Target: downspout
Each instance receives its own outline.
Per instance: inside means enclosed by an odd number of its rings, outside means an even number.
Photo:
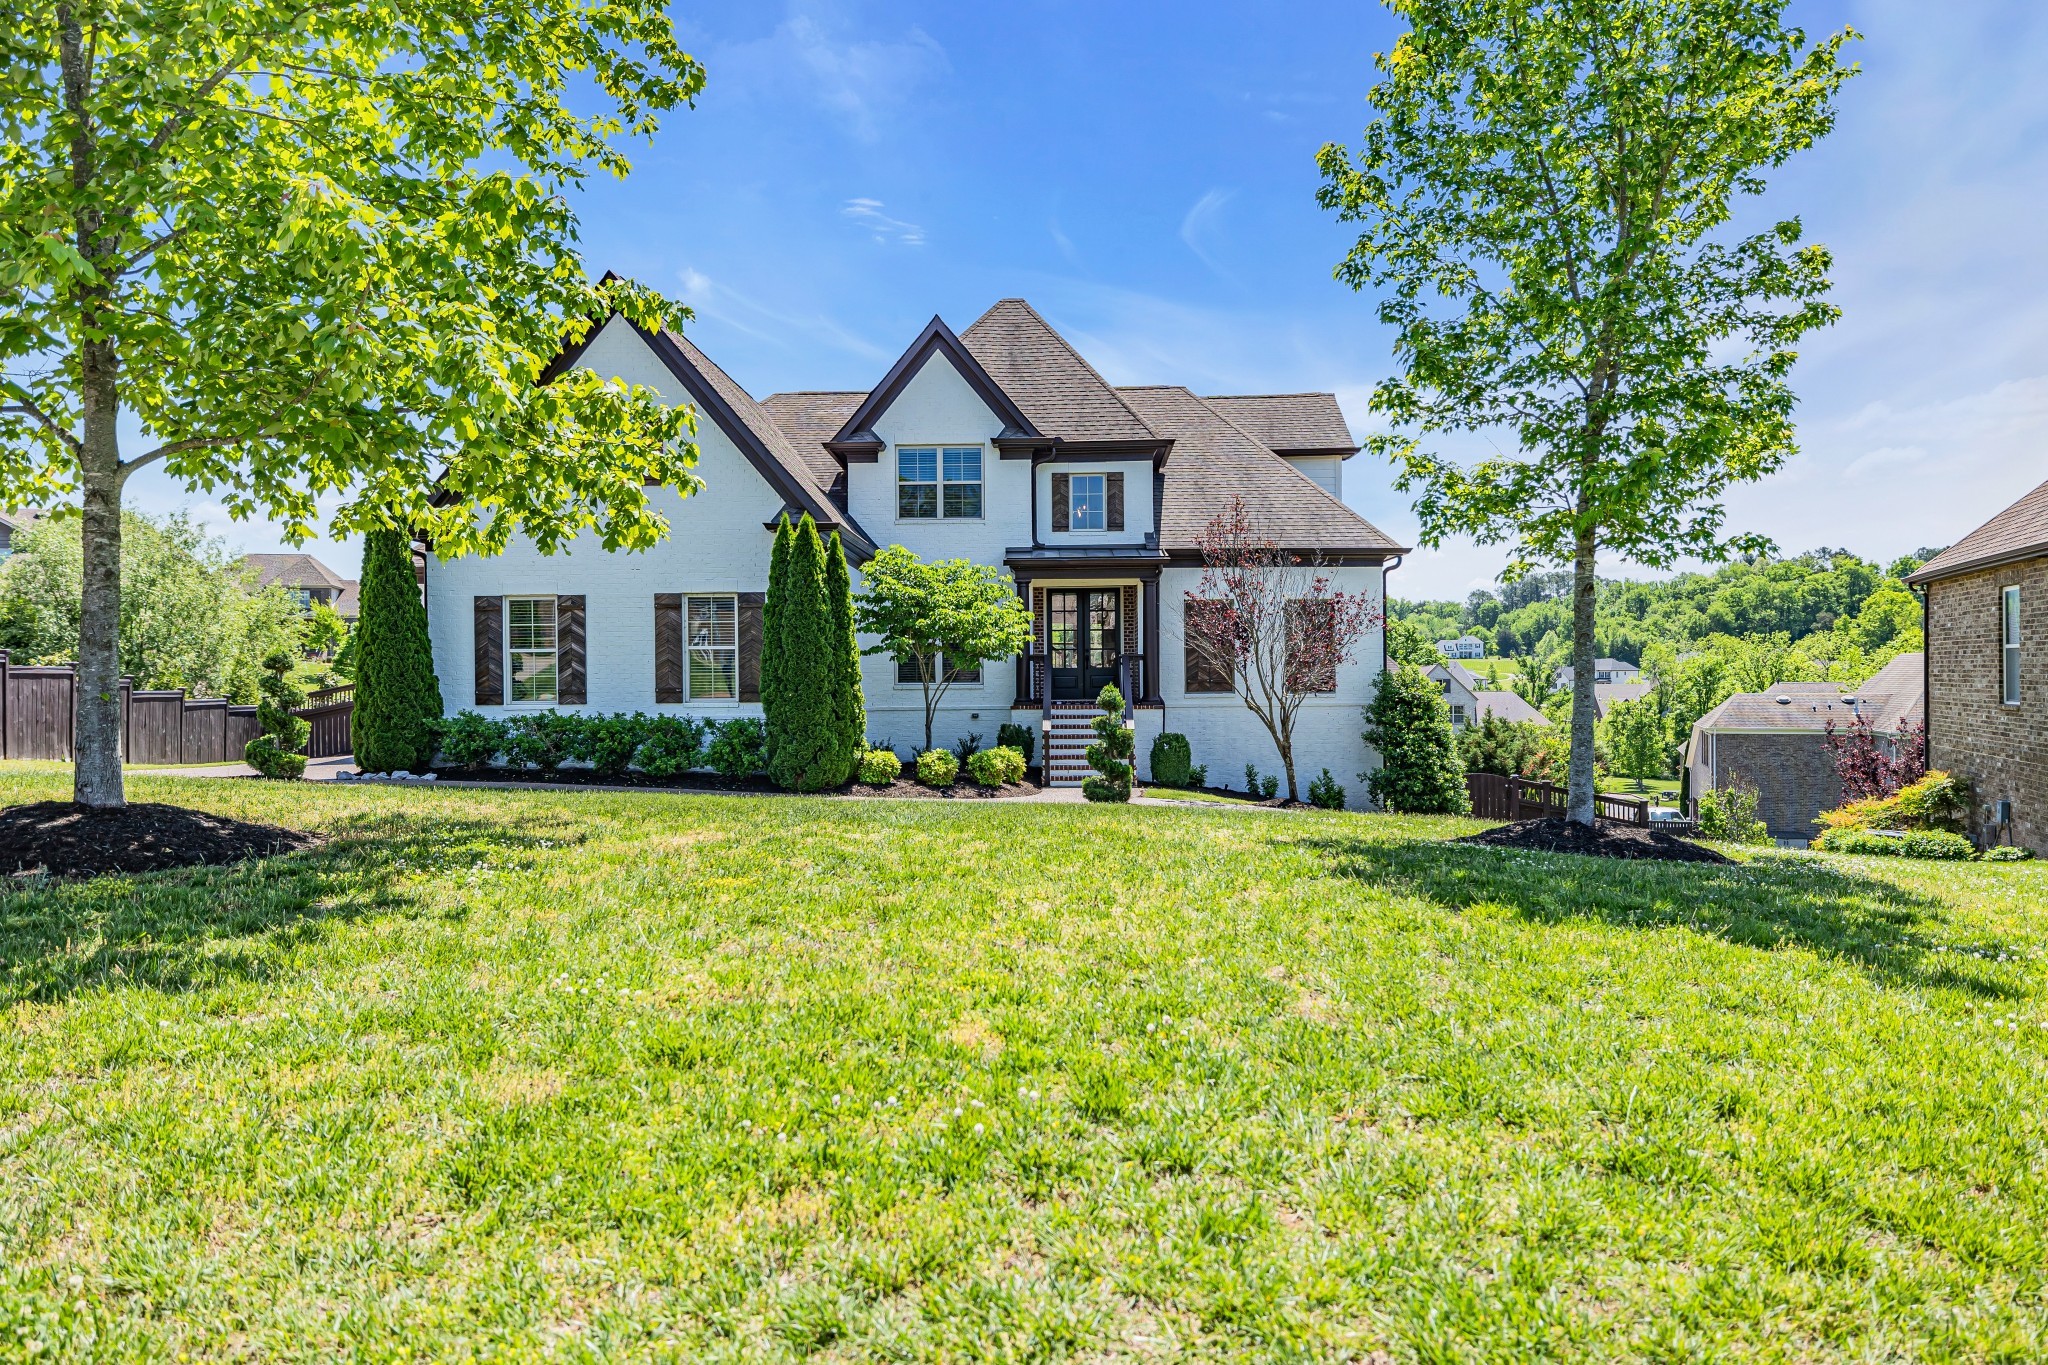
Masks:
[[[1386,609],[1383,614],[1382,635],[1382,675],[1388,671],[1389,657],[1388,633],[1386,627],[1387,621],[1391,619],[1390,605],[1391,596],[1387,589],[1387,575],[1400,566],[1405,556],[1396,554],[1389,560],[1382,560],[1382,598]]]
[[[1932,583],[1928,582],[1919,589],[1923,612],[1923,767],[1926,771],[1934,771],[1931,720],[1931,601]]]

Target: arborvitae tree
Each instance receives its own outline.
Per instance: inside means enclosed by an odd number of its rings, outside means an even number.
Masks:
[[[351,744],[358,767],[367,772],[426,771],[434,755],[433,723],[442,715],[442,698],[434,671],[426,618],[412,561],[409,537],[401,530],[386,528],[369,532],[365,538],[359,622],[353,636],[356,690],[351,722]]]
[[[824,589],[831,616],[831,639],[836,676],[834,688],[834,717],[846,764],[843,780],[851,780],[867,744],[865,708],[860,666],[860,652],[854,626],[850,575],[839,533],[834,531],[826,545]]]
[[[831,611],[826,603],[824,551],[815,523],[806,514],[796,528],[784,569],[783,605],[776,617],[776,673],[781,699],[770,722],[769,777],[782,787],[810,791],[840,784],[846,778],[845,745],[835,718],[834,693],[837,680]]]
[[[1411,665],[1398,665],[1382,674],[1373,700],[1366,706],[1364,740],[1380,754],[1381,766],[1363,775],[1373,799],[1386,810],[1399,813],[1464,813],[1470,809],[1462,764],[1459,760],[1447,703],[1440,688],[1422,670]]]
[[[783,685],[781,621],[784,617],[789,592],[788,567],[795,531],[786,513],[780,518],[771,554],[767,590],[762,613],[763,644],[760,661],[759,694],[766,736],[765,752],[771,759],[783,722],[782,710],[785,696]]]

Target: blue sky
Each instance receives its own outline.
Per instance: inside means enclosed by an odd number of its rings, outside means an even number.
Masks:
[[[675,10],[677,26],[710,75],[697,109],[674,116],[627,181],[594,183],[580,197],[586,260],[666,289],[697,309],[692,336],[751,390],[869,387],[933,312],[962,328],[999,296],[1025,295],[1114,382],[1177,382],[1204,392],[1331,389],[1363,430],[1368,394],[1391,360],[1371,303],[1331,280],[1350,237],[1314,204],[1316,148],[1357,138],[1374,52],[1390,43],[1396,27],[1374,4],[1087,3],[1021,0],[1005,5],[715,2]],[[1864,73],[1846,88],[1837,133],[1780,175],[1758,213],[1802,215],[1810,236],[1834,248],[1841,324],[1809,341],[1798,373],[1802,455],[1780,475],[1731,497],[1731,527],[1768,533],[1790,551],[1830,544],[1882,557],[1953,540],[2048,475],[2048,82],[2048,7],[2027,0],[1814,2],[1792,11],[1811,33],[1853,24]],[[1498,572],[1500,551],[1457,544],[1412,556],[1391,584],[1400,596],[1461,596]],[[1416,527],[1385,466],[1362,454],[1346,466],[1346,500],[1405,542]],[[190,505],[242,550],[281,549],[273,527],[229,524],[219,508],[152,473],[131,486],[131,501],[154,510]],[[353,574],[355,547],[319,542],[312,550]]]

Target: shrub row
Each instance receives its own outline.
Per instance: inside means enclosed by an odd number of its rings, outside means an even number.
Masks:
[[[1967,860],[1975,856],[1975,846],[1964,836],[1944,830],[1919,830],[1890,833],[1856,828],[1841,827],[1826,830],[1814,842],[1814,847],[1832,852],[1952,860]]]
[[[1822,814],[1821,819],[1831,832],[1882,829],[1944,831],[1960,834],[1965,828],[1972,798],[1967,784],[1940,770],[1933,771],[1889,797],[1858,800]]]
[[[746,716],[715,722],[686,716],[634,714],[582,715],[551,710],[496,719],[467,710],[434,723],[436,745],[445,762],[460,769],[498,765],[552,771],[566,761],[585,762],[603,775],[618,776],[635,769],[657,779],[673,777],[693,769],[707,768],[734,782],[763,771],[764,730],[761,720]]]

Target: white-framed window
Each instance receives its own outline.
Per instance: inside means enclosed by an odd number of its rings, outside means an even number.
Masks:
[[[515,705],[547,706],[555,704],[558,696],[557,622],[556,599],[552,596],[507,597],[506,602],[508,703]]]
[[[2021,703],[2021,665],[2020,590],[2019,586],[2008,586],[2001,591],[2002,689],[2003,704],[2017,706]]]
[[[896,659],[895,664],[897,686],[922,687],[921,676],[917,659]],[[956,665],[950,669],[950,681],[956,684],[978,684],[982,682],[982,669],[979,663],[965,669]],[[938,676],[934,673],[935,682]]]
[[[977,446],[904,446],[897,449],[899,519],[980,519],[983,515],[983,449]]]
[[[1454,729],[1463,728],[1467,720],[1466,708],[1460,704],[1450,704],[1449,709],[1451,723]]]
[[[1107,530],[1107,480],[1104,474],[1072,474],[1069,479],[1069,530],[1078,532]]]
[[[739,699],[738,628],[738,602],[735,594],[693,594],[684,596],[684,636],[687,649],[687,696],[690,701]]]

